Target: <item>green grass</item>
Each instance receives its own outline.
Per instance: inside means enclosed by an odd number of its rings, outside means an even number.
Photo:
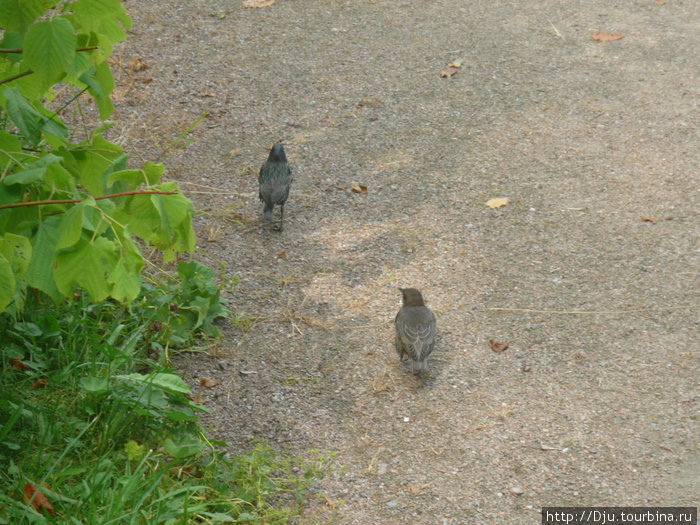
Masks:
[[[21,318],[0,315],[0,367],[0,524],[59,523],[92,524],[287,523],[303,510],[310,484],[328,469],[332,458],[313,451],[307,459],[276,453],[269,444],[260,443],[249,453],[225,459],[222,444],[206,438],[197,416],[208,409],[191,401],[187,384],[168,366],[167,351],[177,341],[188,341],[199,333],[205,336],[214,325],[204,310],[222,315],[218,294],[206,286],[211,276],[188,270],[181,281],[149,286],[131,309],[109,302],[93,304],[78,296],[72,304],[58,307],[31,299]],[[30,483],[45,496],[56,517],[35,501],[29,503],[24,494]]]

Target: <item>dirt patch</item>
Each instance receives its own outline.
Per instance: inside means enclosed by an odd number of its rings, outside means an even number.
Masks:
[[[340,470],[318,487],[327,497],[311,503],[307,523],[329,518],[336,503],[344,522],[362,524],[539,523],[539,509],[546,505],[698,505],[698,226],[697,201],[699,94],[700,5],[694,2],[592,3],[542,1],[528,6],[505,2],[283,1],[265,9],[243,9],[239,2],[128,2],[126,6],[135,20],[134,32],[118,54],[124,63],[140,57],[149,69],[119,72],[118,131],[134,158],[153,159],[190,122],[207,112],[192,145],[168,158],[169,176],[183,184],[198,208],[199,259],[242,279],[230,301],[240,314],[257,319],[247,334],[228,326],[218,348],[180,362],[196,386],[200,376],[215,377],[223,384],[202,393],[214,435],[241,451],[256,437],[302,452],[310,448],[336,451]],[[400,365],[393,347],[393,318],[400,305],[399,286],[419,288],[438,318],[439,333],[429,382],[418,381]],[[295,175],[281,234],[263,227],[255,174],[273,141],[282,139]],[[596,31],[621,32],[621,40],[598,43],[590,37]],[[455,60],[462,64],[454,75],[441,79],[440,70]],[[494,210],[484,204],[495,197],[509,197],[508,205]],[[487,340],[509,341],[509,349],[494,354]],[[352,192],[353,182],[367,187],[367,194]],[[130,84],[140,74],[153,79]]]

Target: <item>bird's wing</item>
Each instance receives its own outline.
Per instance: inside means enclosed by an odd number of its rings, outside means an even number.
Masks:
[[[431,322],[427,323],[415,323],[411,325],[403,323],[400,326],[400,335],[403,342],[410,348],[415,357],[422,360],[429,355],[432,351],[436,329],[435,323]]]

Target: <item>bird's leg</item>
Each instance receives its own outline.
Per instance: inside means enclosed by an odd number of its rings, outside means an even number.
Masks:
[[[284,204],[281,204],[280,208],[281,216],[280,221],[280,225],[279,230],[282,231],[283,229],[284,208]]]

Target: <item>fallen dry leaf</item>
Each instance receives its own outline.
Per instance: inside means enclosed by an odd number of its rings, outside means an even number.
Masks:
[[[276,0],[243,0],[242,5],[243,8],[261,8],[273,6],[276,2]]]
[[[352,192],[362,194],[366,194],[367,192],[367,186],[357,183],[352,183],[351,188]]]
[[[43,378],[36,380],[33,384],[29,389],[30,391],[37,390],[43,388],[47,385],[47,379]]]
[[[324,495],[325,502],[330,508],[334,509],[337,507],[337,503],[332,499],[326,495]]]
[[[460,68],[462,65],[462,61],[460,60],[456,60],[448,64],[448,67],[456,68]]]
[[[499,208],[507,205],[508,203],[508,198],[502,197],[504,198],[493,198],[486,202],[486,206],[487,206],[493,209]]]
[[[411,483],[409,483],[406,488],[411,494],[416,495],[420,493],[421,491],[421,487],[415,484]]]
[[[656,218],[647,216],[642,216],[641,219],[644,222],[651,222],[652,224],[656,224],[657,220]]]
[[[206,388],[211,388],[221,383],[218,380],[210,378],[202,377],[200,380],[201,387],[202,386]]]
[[[509,345],[507,341],[496,341],[493,339],[489,339],[489,344],[492,350],[496,353],[500,353],[507,349]]]
[[[136,58],[131,58],[129,61],[129,67],[132,71],[137,72],[144,70],[148,68],[148,65],[141,58],[135,57]]]
[[[143,77],[145,78],[141,78],[140,81],[145,84],[147,84],[153,82],[153,77]]]
[[[286,250],[283,249],[277,253],[277,257],[280,258],[286,259],[287,258],[287,254]]]
[[[602,42],[606,42],[618,40],[624,37],[622,34],[617,32],[613,33],[605,31],[600,31],[592,34],[591,36],[595,41]]]
[[[36,488],[36,486],[30,482],[25,484],[24,488],[26,501],[27,503],[31,500],[33,508],[43,513],[48,512],[51,516],[55,516],[55,512],[54,509],[44,494]]]
[[[21,358],[18,357],[12,358],[12,367],[18,370],[25,370],[30,369],[30,366],[23,362],[22,362]]]
[[[443,78],[450,77],[457,73],[458,72],[458,68],[453,66],[449,66],[445,68],[440,72],[440,76]]]

